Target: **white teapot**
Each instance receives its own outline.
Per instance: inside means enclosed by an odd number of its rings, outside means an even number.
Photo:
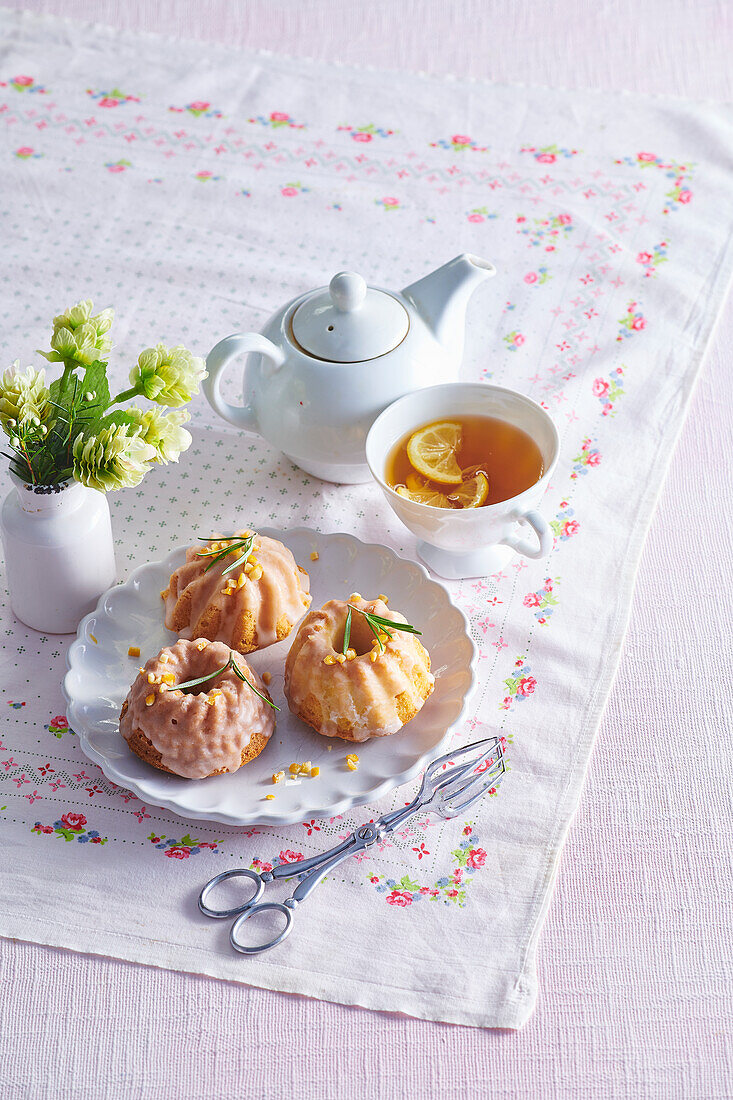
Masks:
[[[365,440],[372,423],[385,407],[408,392],[455,379],[462,359],[466,304],[477,285],[497,272],[492,263],[464,253],[398,293],[368,286],[360,275],[346,271],[333,276],[330,284],[292,300],[269,319],[262,333],[230,334],[210,351],[203,390],[213,408],[226,420],[240,428],[260,434],[306,472],[329,481],[351,484],[370,480],[365,454]],[[244,406],[235,406],[221,398],[220,377],[231,360],[242,353],[253,353],[243,377]]]

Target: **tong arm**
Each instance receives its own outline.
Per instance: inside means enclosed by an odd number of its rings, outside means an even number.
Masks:
[[[285,879],[298,876],[307,872],[336,856],[351,854],[356,838],[356,833],[353,833],[337,846],[303,861],[278,865],[269,872],[263,872],[260,877],[267,883],[275,879]]]
[[[384,815],[377,824],[380,825],[383,832],[392,832],[411,817],[421,811],[425,806],[425,800],[421,789],[411,803],[406,806],[396,809]]]
[[[300,882],[292,894],[292,903],[297,904],[304,900],[327,875],[332,869],[355,853],[364,850],[377,842],[383,834],[381,824],[377,822],[364,825],[360,827],[341,845],[307,862],[313,869]],[[302,868],[304,864],[298,864],[294,865]]]

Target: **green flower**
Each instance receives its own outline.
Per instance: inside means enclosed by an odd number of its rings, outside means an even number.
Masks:
[[[149,463],[156,459],[155,448],[141,439],[136,430],[130,431],[126,425],[114,425],[100,430],[96,436],[86,439],[81,434],[76,438],[73,448],[73,475],[75,479],[85,485],[104,492],[121,488],[137,486],[149,469]]]
[[[50,362],[78,363],[86,366],[98,359],[106,359],[112,347],[111,337],[109,333],[113,318],[113,310],[106,309],[93,316],[92,312],[93,304],[91,300],[84,300],[54,318],[50,353],[40,352]]]
[[[155,449],[157,462],[164,463],[171,461],[177,462],[181,453],[188,449],[192,441],[191,434],[181,426],[190,420],[190,414],[185,410],[172,410],[166,413],[155,408],[144,411],[133,407],[126,410],[133,418],[140,438]]]
[[[206,375],[203,359],[194,356],[186,348],[179,346],[169,349],[159,343],[155,348],[146,349],[140,354],[137,364],[130,373],[130,381],[136,392],[163,406],[179,407],[187,403],[193,395],[198,393],[198,384]]]
[[[84,300],[69,308],[66,312],[56,316],[53,321],[54,332],[63,327],[73,331],[84,324],[90,323],[94,325],[99,335],[106,334],[111,327],[115,311],[107,309],[92,317],[93,300]]]
[[[27,425],[34,417],[42,424],[49,419],[53,411],[53,407],[50,403],[49,391],[45,384],[45,370],[36,371],[33,367],[26,368],[25,372],[21,372],[18,359],[5,371],[0,380],[0,423],[7,432],[9,421],[15,421],[9,428],[15,428],[19,425]]]

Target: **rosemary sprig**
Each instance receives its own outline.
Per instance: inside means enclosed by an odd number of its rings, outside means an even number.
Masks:
[[[222,577],[246,562],[252,552],[256,535],[256,531],[247,536],[229,536],[219,539],[212,537],[204,538],[198,537],[197,541],[212,542],[220,542],[227,541],[227,546],[215,550],[209,547],[197,552],[197,556],[211,558],[204,571],[204,574],[234,551],[243,550],[242,554],[222,572]]]
[[[384,652],[384,646],[381,635],[385,634],[390,638],[392,637],[391,630],[396,629],[421,636],[422,632],[410,624],[397,622],[364,610],[347,603],[349,610],[347,614],[347,621],[350,635],[350,611],[354,610],[363,615],[379,644],[380,650]]]
[[[349,647],[351,629],[352,615],[352,609],[349,604],[345,624],[342,652],[345,656]]]
[[[281,709],[276,705],[256,688],[245,676],[235,661],[233,653],[230,653],[229,660],[220,668],[205,676],[182,683],[167,686],[168,691],[177,690],[182,690],[186,688],[194,687],[213,679],[230,668],[232,668],[236,676],[243,682],[261,699],[278,712]]]

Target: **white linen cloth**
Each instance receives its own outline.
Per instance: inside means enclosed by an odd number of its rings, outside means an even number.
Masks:
[[[346,266],[361,268],[375,284],[400,286],[464,248],[489,256],[502,273],[471,306],[464,374],[516,386],[547,403],[561,427],[564,454],[543,509],[557,522],[557,550],[547,562],[509,570],[491,581],[451,586],[472,619],[483,660],[473,719],[498,725],[511,737],[511,773],[500,793],[464,822],[422,830],[361,864],[354,861],[311,899],[291,940],[262,961],[230,957],[224,932],[195,916],[194,899],[202,881],[230,859],[270,859],[283,850],[312,854],[349,827],[407,797],[408,791],[345,820],[243,837],[234,830],[192,828],[187,835],[218,846],[175,860],[155,844],[183,837],[187,826],[112,789],[53,717],[61,708],[62,640],[40,638],[9,620],[5,681],[13,684],[4,726],[2,798],[14,873],[4,888],[0,929],[6,934],[437,1019],[516,1028],[528,1017],[536,992],[534,954],[560,847],[580,789],[595,729],[620,646],[640,545],[692,381],[730,273],[729,130],[724,112],[682,104],[394,78],[211,50],[208,61],[178,44],[173,58],[157,42],[119,43],[101,32],[58,30],[6,17],[9,44],[1,57],[7,145],[3,163],[4,217],[16,299],[5,333],[10,353],[28,360],[49,316],[78,296],[117,306],[118,363],[155,338],[186,341],[201,353],[229,330],[258,327],[276,304]],[[199,406],[200,435],[183,461],[112,501],[123,566],[158,556],[209,521],[306,522],[329,530],[342,523],[358,535],[414,554],[411,540],[384,511],[375,490],[310,484],[263,444],[215,425]],[[105,846],[35,831],[70,813],[82,813]],[[473,849],[476,868],[462,900],[438,886]],[[421,885],[440,890],[440,900],[414,899]],[[405,877],[419,888],[378,888]],[[357,140],[358,128],[372,124],[371,141]]]

